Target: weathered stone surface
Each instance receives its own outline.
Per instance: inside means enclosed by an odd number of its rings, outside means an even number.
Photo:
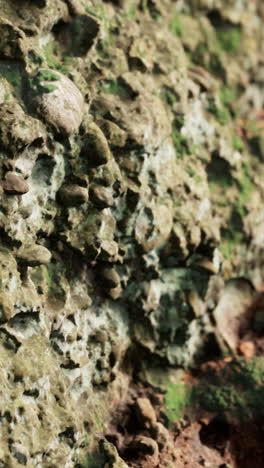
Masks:
[[[39,245],[35,244],[37,245],[25,245],[18,249],[16,253],[16,257],[19,262],[32,267],[40,265],[44,265],[49,263],[51,259],[51,254],[49,250],[43,246]]]
[[[0,75],[0,330],[1,430],[0,465],[43,467],[126,466],[111,443],[98,454],[97,441],[108,429],[122,456],[133,450],[135,466],[160,466],[166,451],[168,434],[161,409],[156,410],[157,388],[167,389],[167,375],[177,369],[187,371],[195,366],[197,359],[208,359],[208,348],[228,347],[246,357],[262,348],[261,342],[250,349],[252,337],[246,335],[239,341],[240,328],[251,323],[246,310],[252,298],[245,277],[259,290],[263,282],[264,201],[263,188],[263,17],[259,2],[208,0],[103,1],[57,0],[17,1],[1,0]],[[122,410],[129,407],[134,411],[137,398],[138,413],[133,418],[144,432],[130,434],[127,447],[121,447],[127,428],[119,436],[110,430],[118,417],[117,406],[121,408],[122,425],[127,423]],[[260,310],[253,319],[254,333],[262,332],[262,314]],[[192,447],[202,448],[197,425]],[[191,459],[184,436],[182,442],[186,450],[184,461]],[[155,412],[145,398],[138,395],[147,395],[155,404]],[[239,281],[232,290],[226,280]],[[135,435],[139,436],[134,447],[130,444]],[[207,449],[206,462],[214,451]]]
[[[99,208],[103,209],[109,207],[113,206],[114,200],[111,192],[109,189],[99,185],[94,184],[93,186],[92,184],[89,190],[89,193],[91,201]]]
[[[78,206],[88,201],[89,197],[88,196],[88,190],[82,187],[75,184],[64,184],[60,189],[58,192],[58,198],[61,203],[66,206]]]

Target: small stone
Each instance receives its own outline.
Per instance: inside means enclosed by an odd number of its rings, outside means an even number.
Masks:
[[[0,295],[0,323],[3,323],[9,320],[15,314],[14,307],[11,294],[3,292],[1,292]]]
[[[136,410],[138,418],[141,424],[147,428],[151,427],[153,423],[157,422],[156,421],[156,416],[155,411],[149,399],[147,398],[138,398],[136,402]]]
[[[95,123],[91,123],[84,137],[83,147],[81,151],[81,156],[87,158],[89,164],[91,168],[99,166],[107,163],[111,158],[111,153],[109,148],[108,143],[103,133],[99,127]]]
[[[104,287],[108,289],[109,288],[116,288],[120,283],[120,278],[117,272],[114,268],[104,268],[101,272],[102,280]]]
[[[121,285],[119,285],[114,288],[112,288],[108,291],[108,295],[114,300],[118,299],[121,295],[122,293],[122,289]]]
[[[59,200],[63,205],[68,206],[78,206],[88,201],[89,197],[88,196],[88,190],[85,188],[75,184],[65,185],[67,184],[63,185],[62,186],[58,192],[58,196]]]
[[[100,246],[101,250],[99,256],[100,260],[108,262],[112,262],[116,261],[118,254],[118,246],[117,242],[113,241],[103,240]]]
[[[27,245],[20,247],[16,253],[16,257],[19,262],[25,265],[33,267],[36,266],[49,263],[51,259],[51,254],[49,250],[43,246],[37,244],[33,245]]]
[[[23,177],[18,175],[13,172],[10,171],[6,173],[5,180],[1,180],[0,184],[3,188],[5,192],[9,194],[20,195],[27,193],[29,191],[29,187],[28,184]]]
[[[139,435],[137,436],[136,436],[132,444],[133,448],[138,450],[139,452],[143,454],[148,455],[155,457],[157,457],[159,453],[159,450],[157,442],[151,438],[145,436]]]
[[[90,187],[90,189],[89,193],[91,201],[99,208],[103,209],[109,207],[113,206],[114,200],[111,192],[109,189],[99,185],[94,185]]]
[[[255,346],[253,342],[246,340],[248,341],[244,341],[239,344],[238,349],[240,353],[241,354],[246,358],[253,358],[251,357],[255,356],[256,352]]]
[[[114,146],[120,147],[124,147],[126,143],[127,137],[127,133],[117,125],[113,122],[109,120],[102,119],[100,122],[100,125],[110,144]]]
[[[194,262],[194,265],[202,268],[213,274],[217,274],[218,273],[217,268],[213,262],[209,259],[205,257]]]
[[[37,94],[35,99],[37,110],[40,115],[47,123],[52,125],[58,131],[64,132],[69,135],[77,132],[82,121],[84,109],[84,100],[80,91],[72,81],[62,74],[56,71],[47,69],[42,69],[31,79],[33,91]]]
[[[167,429],[159,422],[155,422],[152,426],[151,434],[158,444],[159,448],[161,449],[165,447],[168,442],[169,438],[169,433]]]

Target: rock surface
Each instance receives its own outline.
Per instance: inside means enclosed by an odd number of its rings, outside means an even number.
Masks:
[[[264,18],[261,0],[228,2],[221,0],[108,1],[98,0],[1,0],[0,22],[0,378],[1,386],[0,413],[1,425],[0,466],[47,468],[121,467],[182,466],[191,459],[194,467],[213,459],[216,465],[228,463],[220,449],[209,447],[198,438],[209,416],[203,413],[227,413],[236,432],[235,411],[247,407],[252,420],[255,408],[261,412],[263,371],[261,357],[264,351],[262,290],[264,281],[263,260],[264,204],[263,69]],[[234,379],[216,390],[213,382],[203,391],[188,372],[207,360],[207,368],[223,368]],[[195,390],[203,395],[204,408],[199,402],[202,421],[189,426],[183,416],[183,408],[196,410]],[[182,384],[183,374],[193,384],[192,391]],[[226,361],[226,350],[241,357]],[[239,450],[235,448],[232,463],[239,459]]]

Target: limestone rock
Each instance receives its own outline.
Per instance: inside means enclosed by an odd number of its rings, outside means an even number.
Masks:
[[[0,142],[3,147],[9,151],[12,151],[15,155],[27,147],[41,147],[45,141],[46,131],[40,121],[26,114],[20,105],[15,101],[9,100],[11,101],[6,101],[1,105],[0,112]]]
[[[49,263],[51,259],[51,254],[49,250],[43,246],[35,244],[32,245],[25,245],[18,249],[16,253],[16,257],[19,262],[28,266],[34,267],[40,265],[44,265]]]
[[[46,122],[60,132],[70,135],[78,131],[80,125],[83,117],[84,107],[84,100],[80,91],[72,81],[60,72],[47,69],[41,69],[38,73],[31,78],[31,87],[36,96],[35,101],[38,113]]]

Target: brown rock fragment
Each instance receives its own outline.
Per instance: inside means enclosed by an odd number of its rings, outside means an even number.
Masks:
[[[110,190],[109,189],[99,185],[92,185],[90,189],[90,198],[93,203],[100,208],[102,209],[113,206],[114,200]]]
[[[104,268],[101,272],[103,283],[106,288],[116,288],[120,283],[120,278],[117,272],[114,268]]]
[[[138,398],[136,402],[136,410],[138,418],[141,424],[142,424],[147,428],[151,427],[156,421],[156,416],[155,411],[149,399],[147,398]]]
[[[158,466],[159,456],[159,450],[157,442],[151,438],[145,436],[139,435],[137,436],[136,436],[132,443],[132,444],[131,448],[136,451],[140,454],[147,457],[151,457],[151,466],[155,467]]]
[[[76,184],[68,184],[70,185],[64,184],[60,189],[58,193],[58,196],[59,200],[63,205],[68,206],[77,206],[82,204],[88,201],[88,193],[87,189]]]
[[[28,184],[23,177],[18,175],[13,172],[10,171],[6,173],[5,180],[2,180],[0,183],[6,193],[11,194],[17,195],[21,195],[28,192],[29,188]]]
[[[256,351],[255,346],[253,342],[248,340],[240,343],[238,347],[238,351],[245,357],[248,358],[252,358],[255,354]]]
[[[107,140],[101,130],[95,123],[91,123],[83,139],[84,140],[83,147],[81,152],[81,156],[87,158],[89,163],[90,167],[96,167],[107,163],[111,158],[111,153],[108,144]]]
[[[151,434],[158,444],[158,445],[161,450],[164,446],[165,447],[169,440],[170,436],[168,430],[159,422],[155,422],[154,424],[153,422]]]

